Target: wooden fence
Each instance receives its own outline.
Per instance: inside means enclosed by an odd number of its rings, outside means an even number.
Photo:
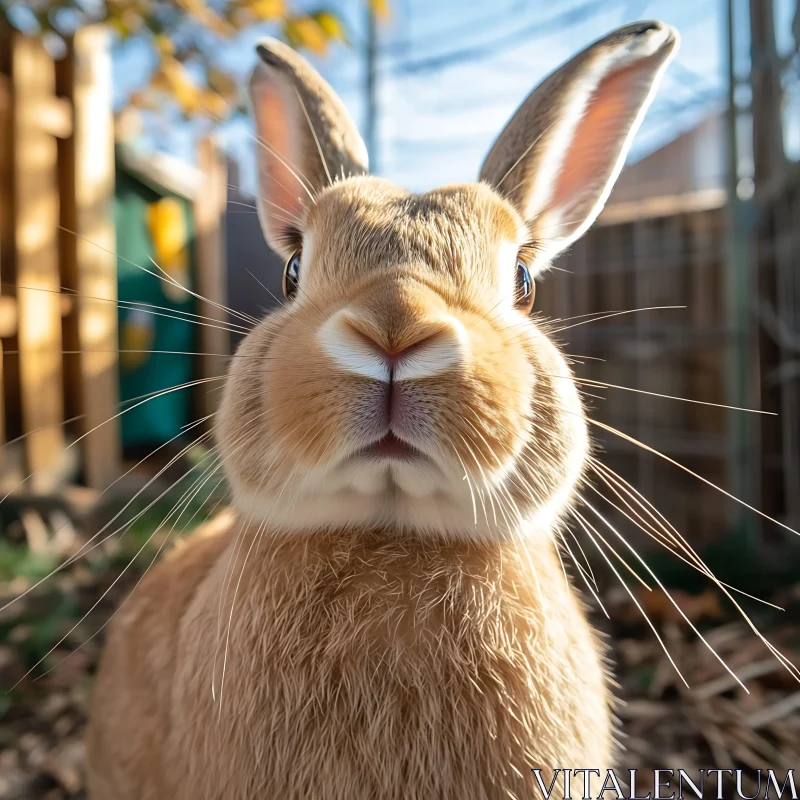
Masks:
[[[2,349],[3,411],[0,415],[0,437],[6,442],[20,437],[25,471],[32,473],[29,489],[46,490],[59,482],[69,457],[67,436],[84,437],[78,443],[84,480],[92,487],[103,489],[118,474],[119,438],[116,423],[106,421],[117,412],[116,350],[117,338],[115,233],[112,212],[114,151],[110,55],[105,31],[99,28],[82,28],[67,44],[67,56],[55,62],[38,40],[21,36],[0,28],[0,345]]]
[[[656,394],[686,397],[705,403],[726,403],[726,349],[728,345],[724,285],[724,192],[709,191],[610,207],[593,229],[564,256],[541,283],[536,305],[548,316],[565,319],[560,337],[567,351],[577,362],[574,368],[579,378],[653,394],[581,384],[592,416],[678,461],[724,488],[727,484],[726,414],[718,408],[666,399]],[[604,453],[603,461],[642,492],[683,532],[690,532],[693,545],[704,545],[719,536],[724,519],[718,498],[707,487],[654,454],[595,426],[591,433]],[[575,316],[641,309],[656,306],[682,306],[686,308],[643,311],[596,320]]]
[[[117,265],[114,201],[115,150],[109,36],[102,26],[81,28],[67,43],[65,56],[54,60],[38,39],[26,37],[0,26],[0,444],[5,444],[2,457],[3,492],[23,486],[25,491],[49,492],[68,480],[78,479],[93,489],[104,490],[120,475],[122,458],[119,423]],[[197,328],[193,371],[201,378],[223,374],[226,365],[224,232],[226,165],[218,148],[209,140],[201,141],[198,155],[203,177],[192,204],[195,256],[194,289],[208,300],[198,299],[192,310],[219,323]],[[208,415],[207,392],[193,392],[196,415]]]
[[[761,396],[764,409],[775,412],[778,416],[763,418],[760,430],[763,505],[766,512],[797,528],[800,524],[800,171],[795,163],[773,184],[761,188],[756,194],[757,220],[756,252],[758,269],[758,326]]]

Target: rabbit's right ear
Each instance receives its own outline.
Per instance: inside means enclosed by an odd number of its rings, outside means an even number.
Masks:
[[[641,22],[621,28],[595,43],[553,73],[529,95],[501,133],[482,166],[480,177],[509,199],[524,218],[540,253],[538,269],[583,234],[600,212],[619,173],[633,137],[652,98],[657,83],[678,43],[677,31],[660,22]]]
[[[259,194],[257,204],[260,221],[267,241],[276,252],[288,257],[296,245],[297,230],[305,208],[314,201],[316,194],[335,179],[365,173],[369,167],[366,147],[343,103],[330,86],[307,61],[287,45],[275,39],[265,38],[256,45],[259,61],[250,78],[250,100],[257,134]]]

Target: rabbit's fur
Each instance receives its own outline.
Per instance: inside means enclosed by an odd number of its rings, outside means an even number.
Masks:
[[[259,209],[267,239],[288,258],[302,247],[299,289],[294,298],[251,331],[234,358],[217,423],[218,439],[235,506],[174,551],[149,574],[115,618],[97,683],[88,737],[92,800],[196,800],[262,798],[523,798],[536,793],[532,767],[549,783],[554,769],[609,769],[614,753],[610,701],[599,644],[561,567],[556,543],[583,473],[588,447],[585,418],[568,366],[542,327],[518,308],[518,254],[535,273],[590,225],[605,201],[658,78],[676,45],[676,33],[660,23],[638,23],[611,34],[553,74],[523,104],[486,159],[479,184],[451,186],[415,196],[367,174],[364,146],[339,100],[302,58],[278,42],[264,41],[250,88],[261,151]],[[360,454],[388,432],[414,448],[414,459]]]

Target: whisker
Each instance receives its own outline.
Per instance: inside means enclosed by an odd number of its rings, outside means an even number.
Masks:
[[[0,607],[0,614],[36,589],[49,579],[69,566],[102,543],[101,541],[89,548],[91,543],[113,524],[136,499],[144,491],[165,471],[185,453],[195,446],[196,442],[192,442],[181,451],[129,500],[121,510],[116,514],[75,553],[45,576],[18,594],[4,605]],[[126,477],[149,458],[184,434],[181,432],[159,446],[117,478],[97,496],[102,498],[113,486]],[[205,420],[198,420],[192,425],[200,425]],[[64,527],[63,525],[55,529],[56,533]]]
[[[328,181],[328,185],[332,185],[333,181],[325,158],[322,149],[321,145],[299,90],[295,86],[295,93],[299,102],[313,138]]]
[[[755,409],[747,408],[715,403],[676,396],[629,387],[588,379],[571,376],[563,376],[551,375],[550,377],[572,380],[578,383],[582,383],[603,388],[609,388],[632,392],[656,397],[707,406],[731,410],[765,415],[778,416],[778,413]]]
[[[594,361],[603,362],[608,361],[604,358],[579,354],[572,354],[564,352],[562,355],[567,358],[572,359],[590,360]]]
[[[555,551],[560,565],[568,592],[572,588],[569,579],[563,559],[561,555],[559,546],[557,541],[555,544]],[[560,537],[561,543],[564,543],[563,536]]]
[[[598,317],[604,317],[608,315],[615,315],[635,313],[645,311],[664,309],[685,309],[687,306],[660,306],[658,307],[645,307],[630,309],[607,311],[602,311],[590,312],[564,318],[553,318],[549,321],[553,323],[560,323],[589,318]]]
[[[463,479],[466,480],[472,501],[474,521],[474,525],[477,526],[477,508],[474,494],[471,482],[470,481],[468,472],[464,463],[456,447],[451,444],[453,450],[464,471]]]
[[[666,588],[646,562],[638,553],[625,539],[585,497],[581,496],[582,502],[594,513],[596,517],[608,527],[632,553],[637,560],[648,573],[656,582],[668,599],[695,634],[723,667],[736,681],[746,693],[750,693],[746,686],[702,634],[696,626],[684,612]]]
[[[608,565],[640,612],[656,638],[663,651],[674,668],[684,685],[689,689],[689,685],[673,658],[657,629],[652,622],[639,601],[624,580],[612,562],[601,548],[589,529],[589,525],[580,513],[573,509],[572,512],[579,524]]]
[[[279,305],[283,305],[284,301],[276,296],[259,278],[246,267],[246,272],[276,301]],[[303,293],[320,313],[323,313],[321,311],[306,293],[298,285],[297,289]],[[304,326],[310,330],[314,330],[312,325],[308,321],[304,320],[303,321]]]
[[[153,499],[142,509],[132,517],[98,541],[94,541],[101,531],[90,539],[71,561],[72,563],[79,558],[84,556],[118,535],[120,540],[124,537],[133,524],[168,495],[179,484],[188,477],[200,465],[193,465],[180,477]],[[173,457],[167,465],[159,470],[153,478],[126,503],[125,508],[129,507],[153,482],[159,478],[183,455],[197,444],[211,437],[210,431],[202,435],[197,441],[190,444],[179,454]],[[123,513],[119,512],[114,518],[115,520]]]
[[[587,418],[590,423],[615,435],[661,458],[694,477],[715,490],[765,519],[794,534],[800,536],[800,533],[789,526],[773,518],[764,512],[742,500],[675,460],[670,457],[615,428],[592,418]]]
[[[763,636],[751,619],[741,606],[722,583],[709,571],[704,572],[710,577],[728,599],[734,606],[747,624],[759,639],[767,648],[779,662],[795,679],[800,680],[800,670],[782,653]],[[668,458],[660,453],[649,448],[636,440],[632,440],[633,443],[642,446],[660,456],[664,458]],[[615,434],[624,436],[626,438],[632,438],[615,429],[611,428],[600,423],[601,427],[610,428],[610,431]],[[581,527],[585,529],[585,525],[589,523],[582,517],[579,521],[581,525]],[[565,413],[573,414],[575,412],[569,409],[562,408],[561,406],[557,406]],[[675,530],[675,535],[678,536],[680,541],[682,541],[688,548],[688,544],[686,544],[684,539]],[[640,493],[628,484],[629,488],[640,496],[642,495]],[[590,418],[587,418],[590,423],[598,424],[597,421]],[[724,491],[715,486],[715,485],[708,482],[712,487],[717,489],[720,491]],[[726,493],[730,497],[738,502],[743,502],[737,500],[739,499]],[[692,550],[692,557],[699,560],[696,554]],[[651,504],[650,505],[654,513],[659,513]],[[673,462],[677,466],[683,468],[683,466],[676,462]],[[688,470],[688,468],[684,468],[696,477],[700,477]],[[608,560],[604,553],[602,554],[605,560]],[[796,532],[786,526],[781,527],[786,527],[792,532]],[[596,542],[594,542],[595,546],[599,548]],[[669,527],[674,531],[674,527],[670,526]],[[601,462],[595,462],[600,466]],[[615,574],[618,574],[616,570],[614,569]],[[663,519],[663,515],[658,514]],[[648,624],[652,626],[648,619]],[[770,521],[777,522],[775,519]],[[667,525],[670,524],[664,520]],[[752,599],[758,600],[758,598],[754,598]],[[627,586],[626,589],[627,592]],[[662,645],[663,648],[663,642]]]
[[[220,591],[220,599],[218,607],[217,629],[212,667],[211,686],[212,700],[216,701],[216,666],[218,658],[219,644],[222,622],[222,611],[224,599],[227,595],[227,590],[233,575],[233,566],[241,550],[241,544],[244,540],[244,534],[249,527],[255,510],[251,510],[245,523],[240,528],[233,546],[223,579],[223,584]],[[245,446],[251,445],[255,435],[243,435],[240,442],[233,452],[235,453]],[[300,422],[285,433],[275,446],[279,448],[282,443],[301,426]],[[257,490],[259,494],[268,477],[268,470],[265,470]],[[220,690],[220,702],[221,698],[222,683],[224,685],[224,665],[223,674]],[[276,463],[278,456],[269,465],[270,469]],[[225,657],[227,661],[227,635]],[[268,414],[267,410],[258,417]],[[280,433],[281,429],[276,433]]]
[[[190,295],[216,308],[250,323],[251,326],[259,321],[245,313],[230,308],[191,290],[182,284],[175,278],[165,271],[153,258],[148,256],[148,259],[158,271],[164,275],[162,279],[174,286],[186,292]],[[145,270],[145,271],[158,277],[160,277],[155,273]],[[249,331],[249,328],[245,330]]]
[[[461,438],[469,453],[475,462],[482,477],[485,485],[488,485],[485,474],[477,457],[463,435],[459,431],[458,433],[459,437]],[[483,493],[480,488],[476,486],[479,493],[479,497],[484,513],[485,520],[487,525],[489,524],[487,510],[483,498]],[[492,503],[495,524],[497,523],[496,512]]]
[[[700,565],[701,570],[720,590],[734,606],[748,625],[767,647],[790,672],[795,671],[800,677],[800,671],[797,671],[793,664],[784,658],[760,633],[747,614],[730,594],[727,590],[733,591],[752,600],[763,604],[779,611],[785,610],[781,607],[731,586],[719,580],[680,534],[676,531],[656,508],[633,487],[598,461],[595,466],[601,466],[609,472],[619,483],[620,488],[633,498],[641,508],[655,520],[656,515],[662,519],[676,535],[681,547],[692,556],[696,563]],[[643,505],[642,501],[648,505]],[[636,496],[640,497],[641,501]]]
[[[522,523],[523,517],[518,507],[507,486],[503,483],[498,484],[496,490],[492,490],[486,477],[484,474],[484,481],[490,496],[490,502],[498,491],[502,492],[507,500],[510,509],[516,516],[518,524]],[[464,416],[464,420],[473,429],[485,444],[488,452],[494,456],[498,468],[502,468],[502,463],[499,457],[493,452],[492,448],[477,426],[468,418]],[[508,518],[505,512],[505,505],[499,496],[497,496],[503,518],[511,531],[514,527]],[[526,485],[522,488],[528,492],[533,491],[531,487]],[[523,460],[528,461],[523,451],[520,456]],[[495,525],[497,521],[495,515]]]
[[[72,447],[84,439],[103,426],[154,398],[150,397],[127,408],[106,420],[80,436],[68,445],[67,448]],[[158,396],[162,396],[191,387],[227,379],[227,376],[217,376],[213,377],[198,379],[184,383],[176,387],[171,387],[167,390],[163,390]]]
[[[597,528],[583,516],[583,524],[589,527],[592,531],[603,543],[606,547],[639,583],[648,591],[653,591],[652,587],[637,573],[617,551],[597,529]],[[589,505],[584,501],[587,506]]]
[[[249,137],[273,156],[284,166],[297,181],[300,186],[306,193],[313,204],[316,204],[316,199],[310,187],[310,183],[306,183],[307,179],[302,178],[298,171],[285,160],[281,156],[276,149],[271,146],[260,137],[248,132]]]
[[[549,133],[551,129],[555,126],[557,120],[555,120],[546,127],[530,144],[522,153],[519,157],[503,175],[495,185],[495,189],[499,190],[500,187],[508,177],[528,155],[544,136]]]
[[[218,720],[221,716],[222,710],[222,703],[225,679],[228,657],[228,650],[230,638],[231,626],[237,598],[241,582],[244,575],[248,560],[255,544],[260,541],[261,531],[266,530],[271,514],[271,510],[258,529],[256,534],[245,556],[241,571],[236,585],[231,603],[231,608],[228,620],[228,624],[220,685],[219,713]],[[284,485],[272,505],[273,510],[280,501],[289,482],[283,484]],[[319,429],[321,423],[317,423],[308,430],[301,439],[301,443],[312,431]],[[300,461],[295,465],[295,469],[300,469]]]
[[[260,194],[256,193],[255,197],[263,203],[270,205],[279,211],[283,220],[299,227],[303,223],[300,217]],[[241,205],[251,209],[258,213],[257,206],[230,200],[226,201],[231,204]],[[240,187],[231,184],[227,184],[228,188],[240,191]],[[286,189],[287,187],[283,183],[279,184]]]
[[[628,314],[644,311],[680,309],[685,309],[687,306],[656,306],[623,311],[613,312],[567,326],[556,328],[554,332],[558,333],[593,322],[601,321],[601,320]]]
[[[34,683],[56,669],[95,638],[107,627],[140,585],[155,563],[169,540],[180,518],[185,510],[217,470],[221,469],[221,462],[214,470],[184,502],[181,498],[177,503],[183,502],[183,509],[177,518],[169,532],[163,539],[152,559],[136,582],[131,590],[121,601],[117,607],[112,613],[100,626],[96,631],[67,655],[51,667],[34,678]],[[199,507],[186,523],[187,529],[201,511]],[[224,476],[217,481],[212,493],[216,491],[225,479]],[[213,508],[206,516],[206,521],[221,500]],[[158,533],[159,527],[153,534]]]
[[[593,578],[590,582],[586,572],[576,558],[569,545],[563,532],[559,530],[559,539],[567,551],[572,561],[578,569],[587,588],[606,617],[607,619],[611,619],[610,614],[601,600],[597,591],[597,585]],[[569,531],[576,543],[580,546],[578,539]]]
[[[689,566],[708,577],[714,582],[749,599],[763,604],[776,610],[785,611],[782,607],[739,589],[716,578],[708,567],[689,545],[682,536],[676,541],[677,546],[687,553],[691,558],[682,555],[664,540],[664,535],[642,518],[614,485],[609,477],[597,470],[596,462],[594,466],[595,472],[608,487],[630,511],[630,513],[616,504],[600,492],[595,486],[591,486],[592,490],[602,499],[626,517],[629,521],[664,547]]]
[[[211,381],[224,379],[226,376],[201,379],[184,383],[184,384],[164,390],[158,390],[145,396],[145,399],[126,408],[109,418],[100,423],[90,430],[84,433],[65,446],[65,451],[70,449],[97,430],[113,420],[155,398],[196,385],[203,384]],[[37,473],[33,471],[6,492],[0,501],[0,505],[7,500],[10,495],[15,492]]]
[[[583,558],[585,565],[595,589],[598,589],[598,585],[589,560],[582,546],[580,541],[571,529],[567,529],[579,550]],[[580,565],[570,551],[570,554],[578,567]]]
[[[187,351],[144,349],[118,349],[80,348],[82,349],[64,349],[58,352],[64,355],[73,355],[87,353],[115,353],[148,354],[158,355],[162,354],[196,356],[212,355],[234,359],[248,359],[262,363],[277,360],[271,356],[250,355],[238,353],[211,353],[207,351]],[[3,355],[20,355],[21,351],[3,349]],[[80,415],[55,424],[59,425],[78,420],[85,415]],[[33,348],[22,352],[26,354],[39,351]],[[130,398],[120,402],[127,403],[139,398]]]
[[[314,204],[316,201],[306,182],[310,183],[300,170],[293,167],[283,159],[277,151],[262,138],[247,131],[247,135],[254,141],[274,156],[290,173],[295,178]],[[205,112],[220,125],[224,124],[226,120],[208,106],[209,105],[201,100],[201,104]],[[289,190],[284,184],[279,182],[282,188]],[[233,188],[238,190],[238,187],[230,187]]]
[[[797,531],[782,523],[772,518],[709,481],[673,459],[614,428],[606,425],[590,418],[587,418],[589,422],[609,431],[652,453],[673,464],[712,488],[781,527],[797,535]],[[780,662],[796,679],[800,680],[800,670],[784,655],[764,637],[741,606],[725,587],[715,580],[715,583],[736,608],[751,629]]]
[[[147,539],[129,562],[106,590],[101,595],[98,599],[76,624],[27,671],[11,688],[12,691],[44,662],[83,622],[98,606],[121,579],[159,530],[163,527],[163,522]]]
[[[160,275],[129,259],[123,257],[113,250],[111,250],[91,240],[84,235],[60,225],[57,225],[58,229],[62,230],[74,236],[115,257],[160,280],[172,283],[177,286],[181,286],[173,281],[168,281]],[[247,320],[247,316],[233,309],[215,304],[203,296],[188,292],[199,299],[212,304],[233,315]]]
[[[200,324],[202,323],[194,320],[204,320],[216,323],[219,320],[179,309],[136,301],[123,300],[86,295],[62,286],[59,290],[40,287],[23,286],[14,284],[3,283],[4,286],[13,286],[18,289],[29,291],[38,291],[53,294],[74,297],[84,301],[89,300],[96,302],[112,303],[124,309],[139,310],[158,316]],[[250,331],[252,327],[246,327],[233,323],[227,323],[232,328],[228,331],[234,333],[241,332],[246,333]],[[170,312],[162,314],[156,311]]]

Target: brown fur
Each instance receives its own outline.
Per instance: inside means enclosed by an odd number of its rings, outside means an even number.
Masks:
[[[265,41],[251,85],[261,152],[261,215],[268,240],[287,255],[302,247],[298,296],[260,323],[244,341],[231,368],[216,426],[221,454],[236,508],[176,550],[148,575],[114,621],[97,683],[88,735],[91,800],[243,800],[256,797],[368,800],[375,798],[523,798],[536,792],[530,769],[539,768],[548,784],[554,769],[608,769],[613,761],[612,721],[600,647],[560,563],[557,544],[583,474],[588,447],[585,417],[568,366],[542,327],[515,303],[518,256],[566,246],[577,229],[546,236],[540,222],[578,208],[585,228],[599,211],[655,80],[677,41],[670,29],[655,23],[624,28],[565,66],[524,104],[486,161],[480,184],[451,186],[416,196],[363,173],[363,146],[341,103],[311,68],[282,45]],[[390,432],[423,455],[411,460],[371,459],[362,452]],[[549,135],[552,118],[564,124],[560,135]],[[321,142],[318,151],[311,143],[309,121]],[[592,167],[592,181],[581,178],[584,161]]]
[[[238,607],[232,618],[224,688],[220,688],[225,631],[232,596],[223,586],[237,527],[234,522],[212,537],[199,540],[159,565],[117,620],[103,664],[89,736],[91,797],[121,800],[190,800],[317,797],[346,800],[385,798],[520,798],[533,796],[532,767],[541,767],[546,781],[554,765],[610,767],[612,746],[606,721],[608,696],[597,659],[597,646],[574,596],[566,584],[550,540],[529,542],[535,566],[511,543],[472,544],[408,539],[385,531],[333,532],[309,538],[268,534],[242,574]],[[254,530],[247,530],[233,572],[237,576]],[[224,596],[223,627],[218,633],[220,596]],[[210,693],[216,655],[216,703]]]

